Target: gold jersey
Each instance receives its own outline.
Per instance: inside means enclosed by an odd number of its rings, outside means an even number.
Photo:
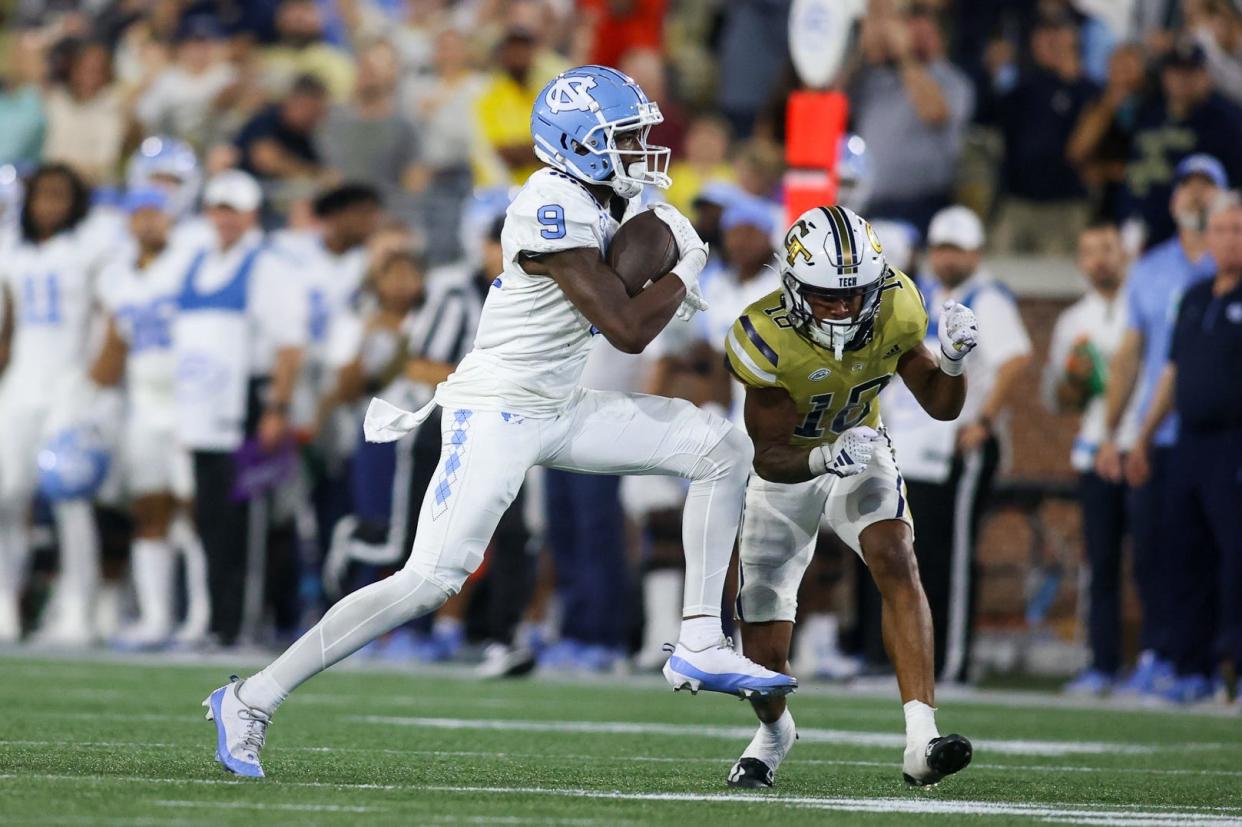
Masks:
[[[791,444],[807,445],[832,442],[843,432],[855,426],[879,427],[880,413],[876,397],[891,379],[901,355],[921,345],[928,327],[928,317],[921,295],[910,277],[894,269],[884,282],[870,340],[859,349],[845,352],[839,361],[830,350],[815,345],[794,330],[785,308],[783,292],[778,290],[750,305],[733,325],[726,338],[725,349],[729,368],[745,384],[759,388],[780,387],[787,391],[796,404],[801,419],[791,438]]]

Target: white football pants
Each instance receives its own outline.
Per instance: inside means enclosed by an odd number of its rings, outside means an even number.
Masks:
[[[320,622],[263,671],[247,681],[261,695],[285,693],[395,627],[436,609],[455,593],[478,566],[500,518],[515,497],[530,467],[538,465],[574,472],[627,475],[664,474],[692,480],[682,521],[687,566],[682,614],[719,616],[724,582],[736,535],[753,452],[750,439],[723,418],[678,399],[581,389],[572,405],[558,417],[536,419],[501,411],[445,408],[442,412],[442,455],[421,507],[414,547],[402,571],[356,591],[334,605]]]

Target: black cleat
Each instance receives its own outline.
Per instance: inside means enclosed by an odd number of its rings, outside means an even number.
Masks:
[[[903,773],[904,780],[911,786],[928,786],[936,784],[946,776],[956,773],[968,766],[973,756],[973,749],[970,741],[965,737],[958,734],[952,734],[933,739],[928,743],[925,755],[930,774],[921,779],[916,779],[907,773]]]
[[[756,789],[770,788],[774,786],[774,771],[759,759],[748,757],[743,757],[734,764],[727,778],[728,786],[733,788]]]

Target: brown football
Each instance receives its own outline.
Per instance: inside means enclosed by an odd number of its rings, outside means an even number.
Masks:
[[[622,225],[612,240],[607,252],[607,263],[620,277],[629,295],[633,296],[640,292],[648,281],[657,280],[667,274],[678,261],[679,253],[673,234],[666,224],[651,209],[636,215]]]

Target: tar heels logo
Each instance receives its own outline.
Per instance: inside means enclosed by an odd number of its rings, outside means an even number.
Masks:
[[[572,77],[559,77],[548,90],[545,96],[545,102],[552,114],[559,114],[564,111],[589,111],[596,102],[587,92],[596,85],[595,79],[588,76],[574,76]]]

